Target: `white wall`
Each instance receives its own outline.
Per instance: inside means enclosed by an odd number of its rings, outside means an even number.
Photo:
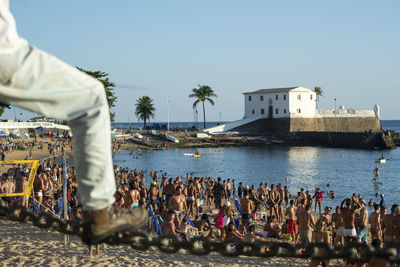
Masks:
[[[310,90],[305,88],[301,87],[294,89],[289,92],[289,103],[290,117],[302,118],[306,118],[315,117],[316,113],[316,93]],[[298,112],[300,108],[300,113]],[[300,99],[297,98],[300,96]]]
[[[374,110],[357,110],[351,109],[337,110],[336,115],[334,109],[330,109],[332,110],[317,110],[316,115],[316,117],[320,118],[327,117],[376,117]]]
[[[268,115],[269,110],[270,102],[273,108],[273,113],[272,118],[289,118],[289,97],[287,92],[275,93],[251,94],[244,95],[245,101],[245,111],[244,118],[247,118],[261,116],[267,118],[269,114]],[[261,114],[261,109],[264,109],[264,114]],[[263,96],[263,101],[260,100],[260,96]],[[286,95],[286,100],[284,100],[284,95]],[[249,96],[251,96],[251,101],[249,101]],[[283,112],[286,108],[286,114]],[[278,100],[276,100],[276,96],[278,96]],[[276,109],[278,109],[278,113],[276,113]],[[252,110],[254,110],[254,114],[252,114]]]

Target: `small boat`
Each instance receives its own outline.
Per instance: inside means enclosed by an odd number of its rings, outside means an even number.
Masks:
[[[136,139],[143,139],[143,136],[141,134],[137,133],[135,133],[134,136]]]
[[[195,154],[193,153],[184,153],[185,156],[193,156]]]
[[[167,140],[177,143],[179,143],[179,140],[175,137],[171,135],[169,135],[165,138],[167,138]]]
[[[199,154],[193,154],[193,157],[196,158],[202,156]]]
[[[376,160],[375,158],[375,163],[384,164],[386,163],[386,159],[384,158],[377,158]]]

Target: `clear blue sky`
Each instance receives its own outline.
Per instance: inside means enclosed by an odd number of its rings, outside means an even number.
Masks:
[[[12,0],[11,9],[16,18],[19,34],[38,47],[55,55],[70,64],[92,70],[101,70],[110,73],[110,79],[117,84],[118,103],[115,109],[117,121],[137,121],[133,114],[135,100],[144,94],[153,98],[157,109],[155,121],[167,121],[166,98],[169,97],[171,121],[193,121],[192,99],[187,98],[191,89],[199,84],[206,84],[212,87],[218,95],[214,107],[206,104],[207,120],[218,121],[220,112],[224,121],[240,119],[243,115],[243,92],[266,88],[297,86],[312,88],[320,85],[326,94],[320,101],[320,108],[333,108],[336,96],[338,105],[369,110],[375,104],[381,104],[382,119],[399,119],[400,81],[400,1],[347,1],[255,1],[214,0],[192,1],[183,0],[135,1],[73,0],[65,1],[43,0]],[[13,111],[7,111],[6,117],[13,119]],[[24,111],[24,117],[31,115]]]

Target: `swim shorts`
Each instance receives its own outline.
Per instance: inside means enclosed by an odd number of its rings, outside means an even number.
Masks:
[[[292,233],[295,234],[296,232],[296,221],[294,220],[288,220],[288,233]]]
[[[352,228],[353,229],[343,229],[343,237],[357,237],[357,234],[356,229]]]

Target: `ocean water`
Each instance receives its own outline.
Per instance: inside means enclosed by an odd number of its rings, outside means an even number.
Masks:
[[[197,150],[203,155],[197,159],[183,154],[193,152],[195,149],[176,149],[137,153],[132,156],[127,150],[114,155],[114,163],[122,167],[168,172],[168,177],[182,176],[185,180],[187,172],[193,172],[198,177],[217,177],[235,179],[243,182],[247,185],[255,185],[257,188],[260,182],[271,184],[283,183],[288,186],[294,197],[301,188],[309,189],[313,195],[315,187],[319,187],[325,192],[333,190],[337,197],[334,201],[324,193],[324,205],[337,206],[344,198],[349,197],[354,193],[361,194],[367,202],[370,198],[379,203],[379,198],[374,195],[384,193],[387,206],[395,203],[400,204],[400,150],[369,150],[314,147],[234,147],[230,148],[201,148]],[[400,130],[400,121],[382,121],[384,129]],[[378,165],[380,169],[380,179],[384,185],[376,185],[373,181],[373,169]],[[388,160],[386,164],[377,164],[373,160],[381,155],[394,160]]]
[[[199,129],[203,129],[203,122],[199,121],[200,122],[170,122],[170,131],[178,127],[182,129],[191,129],[193,126]],[[113,128],[124,129],[138,129],[143,128],[143,122],[113,122],[111,124]],[[400,131],[400,120],[381,120],[381,122],[383,129],[390,129]],[[167,122],[148,122],[145,126],[167,127]],[[213,121],[209,121],[211,122],[206,122],[206,127],[208,128],[227,123],[229,123],[225,121],[219,122]]]

